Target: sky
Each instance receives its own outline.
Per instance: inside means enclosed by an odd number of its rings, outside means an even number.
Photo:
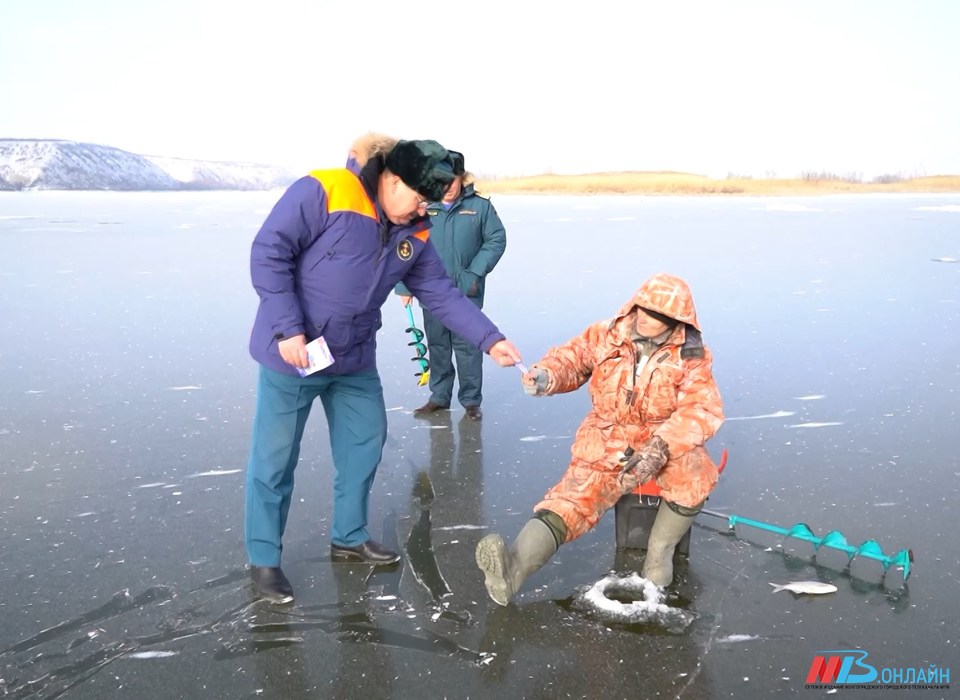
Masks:
[[[0,0],[0,138],[57,138],[109,145],[142,154],[274,164],[302,170],[340,166],[352,140],[371,129],[400,138],[431,138],[465,153],[468,170],[484,175],[673,170],[716,176],[792,177],[808,171],[860,176],[960,174],[960,3],[950,0],[657,1],[593,0],[587,3],[525,1],[453,2],[258,0]]]

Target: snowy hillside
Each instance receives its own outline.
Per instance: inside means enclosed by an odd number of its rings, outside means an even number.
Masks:
[[[243,163],[223,163],[139,155],[107,146],[69,141],[9,139],[0,141],[0,190],[42,189],[61,190],[171,190],[194,189],[268,189],[285,186],[299,176],[275,167]]]
[[[143,156],[149,161],[189,189],[265,190],[288,185],[302,174],[295,174],[278,167],[248,163],[203,161],[157,156]]]

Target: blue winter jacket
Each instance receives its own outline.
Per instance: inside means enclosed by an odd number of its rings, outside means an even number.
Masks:
[[[505,336],[451,281],[429,237],[429,220],[423,216],[406,225],[390,225],[376,200],[376,184],[384,162],[377,156],[361,170],[352,159],[346,168],[315,171],[292,184],[276,203],[253,241],[251,256],[251,278],[260,300],[250,340],[250,355],[264,366],[291,376],[300,375],[280,357],[277,341],[303,333],[308,341],[323,335],[336,362],[320,373],[338,375],[376,369],[376,333],[382,324],[380,307],[400,280],[447,327],[485,351]]]

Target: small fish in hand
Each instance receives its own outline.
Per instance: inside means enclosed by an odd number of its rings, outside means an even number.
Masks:
[[[824,594],[836,592],[838,589],[835,585],[818,581],[808,580],[806,581],[797,581],[781,584],[769,583],[775,589],[771,592],[776,592],[786,590],[798,595],[803,594]]]

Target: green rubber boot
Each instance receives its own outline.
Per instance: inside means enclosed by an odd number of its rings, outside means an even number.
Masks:
[[[661,587],[669,586],[673,580],[673,558],[676,546],[692,525],[700,508],[688,508],[667,503],[664,499],[660,504],[648,541],[647,553],[641,576]]]
[[[497,533],[490,534],[481,539],[476,548],[476,562],[485,575],[485,585],[492,600],[502,606],[506,606],[517,592],[525,580],[545,564],[558,549],[557,539],[552,529],[542,519],[534,517],[527,522],[515,539],[512,549],[508,549],[502,537]]]

